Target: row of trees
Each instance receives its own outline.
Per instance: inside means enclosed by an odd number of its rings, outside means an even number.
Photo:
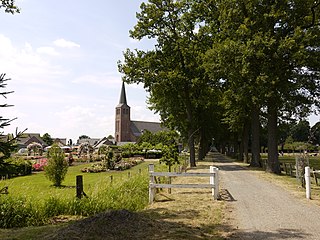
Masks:
[[[223,145],[230,141],[241,142],[241,153],[248,150],[249,137],[251,140],[252,166],[260,166],[260,135],[261,125],[265,125],[267,130],[268,157],[267,171],[276,173],[280,172],[278,156],[278,124],[294,118],[304,118],[312,111],[313,107],[319,107],[319,59],[320,55],[319,46],[319,24],[320,2],[312,0],[295,0],[285,1],[263,0],[226,0],[222,1],[214,0],[205,1],[191,0],[149,0],[148,3],[141,3],[141,11],[137,15],[137,23],[129,35],[134,39],[151,38],[157,42],[153,50],[125,50],[124,61],[118,63],[119,71],[124,74],[123,80],[128,83],[142,83],[150,95],[149,102],[150,108],[159,113],[166,126],[179,131],[189,146],[192,166],[196,166],[194,146],[195,142],[199,144],[199,158],[201,159],[206,151],[208,143],[214,138],[216,143]]]

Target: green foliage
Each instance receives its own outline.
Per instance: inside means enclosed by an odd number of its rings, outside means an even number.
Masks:
[[[0,3],[0,8],[4,8],[6,13],[10,13],[12,14],[16,13],[20,13],[20,9],[16,6],[15,5],[15,1],[13,0],[1,0]]]
[[[60,186],[66,175],[68,170],[68,163],[65,159],[65,155],[62,149],[56,144],[54,144],[50,149],[48,155],[48,164],[45,168],[45,173],[47,178],[52,182],[54,186]]]
[[[1,175],[5,176],[8,175],[11,179],[11,177],[22,176],[31,174],[32,170],[32,166],[31,162],[22,158],[10,158],[5,161],[5,163],[6,163],[0,172],[0,177]]]
[[[160,163],[163,163],[169,167],[169,171],[173,165],[179,163],[179,155],[177,149],[175,145],[171,145],[169,146],[164,146],[162,150],[163,155],[161,159],[160,158]]]
[[[80,141],[82,139],[90,139],[90,137],[86,135],[83,135],[79,136]]]
[[[154,133],[153,133],[149,131],[144,131],[144,132],[139,138],[137,142],[138,146],[139,145],[144,149],[150,148],[150,146],[151,145],[153,146],[157,145],[158,144],[167,145],[171,145],[177,143],[179,139],[179,134],[175,131],[161,131]],[[150,145],[148,146],[145,144],[149,143]],[[142,146],[144,143],[144,147],[143,148]],[[146,148],[145,148],[146,146],[148,147]]]
[[[6,161],[16,149],[16,143],[17,139],[21,136],[23,132],[19,132],[17,130],[15,136],[10,134],[11,135],[7,135],[7,137],[3,136],[3,134],[2,129],[5,127],[10,125],[11,121],[16,120],[14,119],[7,119],[1,116],[0,117],[0,175],[4,175],[9,174],[16,171],[11,170],[16,166],[14,166]],[[0,74],[0,88],[5,88],[7,84],[5,82],[10,80],[5,77],[5,74]],[[0,92],[0,96],[3,96],[5,99],[8,94],[13,93],[12,91],[8,92],[4,91],[5,92]],[[4,104],[0,104],[0,108],[5,107],[9,107],[13,105]],[[2,4],[9,4],[9,2],[6,2],[2,1]],[[1,9],[1,4],[0,7]]]
[[[54,142],[49,133],[45,133],[41,138],[48,146],[51,146],[53,143]]]
[[[143,3],[141,5],[141,12],[137,14],[138,22],[130,34],[134,39],[151,38],[155,39],[157,43],[154,50],[147,51],[137,50],[134,51],[128,50],[124,53],[124,63],[118,63],[119,69],[124,75],[124,80],[128,83],[143,83],[145,88],[150,94],[149,103],[151,109],[159,113],[163,122],[171,129],[175,129],[180,132],[185,141],[189,144],[191,163],[195,166],[194,144],[195,132],[202,127],[207,129],[207,134],[212,133],[212,125],[207,125],[210,119],[218,110],[216,102],[207,100],[218,99],[219,93],[216,88],[210,88],[211,84],[202,65],[202,56],[211,46],[212,42],[212,38],[201,31],[197,31],[204,22],[205,17],[213,6],[212,2],[204,4],[197,1],[162,1]],[[141,140],[142,143],[147,140]]]
[[[309,141],[310,131],[310,126],[308,121],[304,120],[305,121],[299,121],[299,123],[295,125],[292,126],[291,131],[291,136],[293,137],[294,141],[299,142],[307,142]]]
[[[313,126],[312,127],[310,131],[310,141],[315,145],[320,145],[320,122],[318,122]]]

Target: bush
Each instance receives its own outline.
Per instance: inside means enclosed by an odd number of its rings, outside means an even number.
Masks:
[[[62,149],[56,144],[54,144],[50,149],[48,155],[48,163],[46,167],[45,168],[45,173],[47,178],[51,181],[52,181],[54,186],[61,186],[61,184],[65,177],[67,173],[68,167],[68,163],[65,159],[65,155]]]
[[[6,160],[4,165],[0,168],[0,176],[4,176],[8,175],[10,177],[22,176],[31,174],[32,170],[32,166],[30,162],[21,158],[11,158],[7,160]]]

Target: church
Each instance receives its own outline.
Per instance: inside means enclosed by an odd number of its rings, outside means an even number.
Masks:
[[[167,130],[167,128],[162,127],[160,123],[158,122],[135,121],[130,119],[130,108],[127,103],[127,101],[124,82],[123,81],[121,90],[119,103],[115,109],[115,140],[118,145],[129,142],[136,142],[139,136],[143,135],[143,131],[147,130],[153,133],[164,130]]]

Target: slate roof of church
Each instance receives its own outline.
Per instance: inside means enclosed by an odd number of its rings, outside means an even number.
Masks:
[[[166,128],[161,126],[161,123],[157,122],[153,122],[139,121],[131,121],[131,127],[130,125],[133,134],[136,136],[138,136],[142,135],[142,131],[145,130],[147,130],[153,133],[155,133],[163,130],[167,130]]]

